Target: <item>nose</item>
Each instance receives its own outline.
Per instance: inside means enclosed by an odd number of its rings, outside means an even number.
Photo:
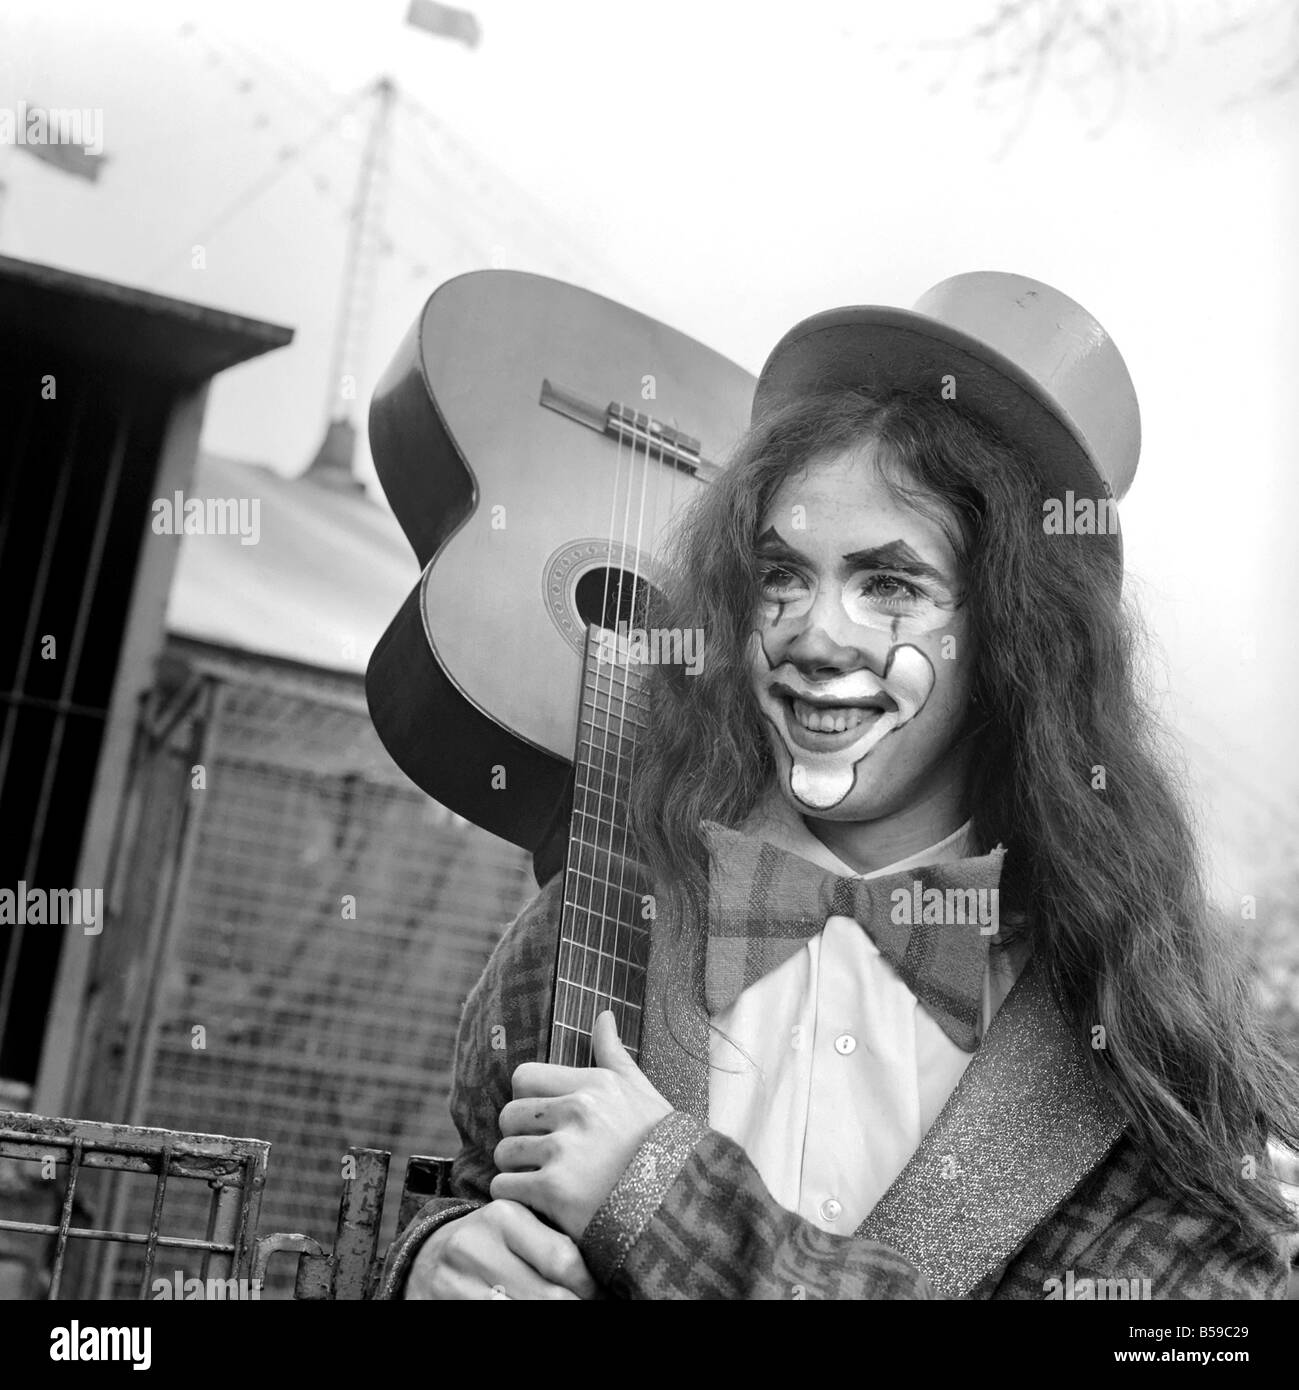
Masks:
[[[856,643],[852,624],[832,586],[827,586],[817,596],[796,632],[792,633],[781,658],[795,665],[806,678],[827,678],[869,665],[867,654]]]

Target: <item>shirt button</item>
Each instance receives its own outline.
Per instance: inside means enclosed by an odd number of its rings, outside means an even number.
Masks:
[[[828,1222],[837,1221],[842,1214],[843,1208],[841,1202],[831,1196],[822,1202],[819,1209],[822,1219]]]
[[[855,1037],[849,1033],[843,1033],[836,1038],[834,1044],[836,1051],[842,1055],[849,1055],[854,1051],[857,1045]]]

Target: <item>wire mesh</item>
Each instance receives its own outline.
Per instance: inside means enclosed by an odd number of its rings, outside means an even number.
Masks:
[[[270,667],[251,662],[227,667],[220,701],[204,716],[201,702],[143,757],[136,778],[139,808],[124,838],[122,879],[113,892],[114,979],[126,982],[101,1023],[82,1113],[97,1113],[131,1093],[130,1067],[143,1075],[132,1123],[257,1135],[273,1144],[261,1229],[300,1232],[330,1245],[346,1149],[353,1144],[393,1151],[383,1240],[394,1234],[401,1177],[410,1153],[454,1152],[459,1143],[446,1108],[455,1033],[463,1003],[503,928],[534,891],[527,855],[442,809],[408,784],[378,743],[355,682],[300,676],[288,684]],[[123,1253],[107,1296],[130,1297],[139,1277],[139,1253]],[[148,1027],[137,1016],[149,968],[149,941],[164,942]],[[181,807],[202,798],[184,873],[185,849],[173,831]],[[291,1296],[292,1260],[271,1264],[263,1297]],[[167,1207],[182,1222],[202,1219],[182,1192]],[[125,1199],[128,1218],[138,1221],[149,1195],[134,1191]],[[147,1055],[132,1061],[128,1036],[148,1037]],[[206,717],[210,724],[199,739],[193,722]],[[206,765],[191,761],[203,745]]]

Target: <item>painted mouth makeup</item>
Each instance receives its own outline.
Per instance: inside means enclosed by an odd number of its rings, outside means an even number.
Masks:
[[[907,644],[892,647],[881,676],[859,671],[808,688],[789,667],[766,685],[759,700],[790,756],[789,787],[796,799],[809,809],[829,809],[843,801],[852,790],[860,763],[891,731],[911,721],[924,705],[935,681],[933,668],[923,653]]]
[[[808,752],[835,752],[847,747],[870,731],[882,716],[897,708],[895,702],[883,695],[866,700],[835,703],[819,698],[811,701],[776,683],[771,690],[781,709],[785,733],[791,743]]]

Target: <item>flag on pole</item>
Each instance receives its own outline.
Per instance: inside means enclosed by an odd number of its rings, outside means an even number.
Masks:
[[[405,21],[410,25],[436,35],[461,41],[471,48],[476,47],[481,37],[481,31],[476,17],[470,12],[429,0],[411,0]]]
[[[107,162],[107,156],[88,153],[83,147],[73,145],[26,144],[19,147],[33,156],[69,174],[96,183],[103,164]]]

